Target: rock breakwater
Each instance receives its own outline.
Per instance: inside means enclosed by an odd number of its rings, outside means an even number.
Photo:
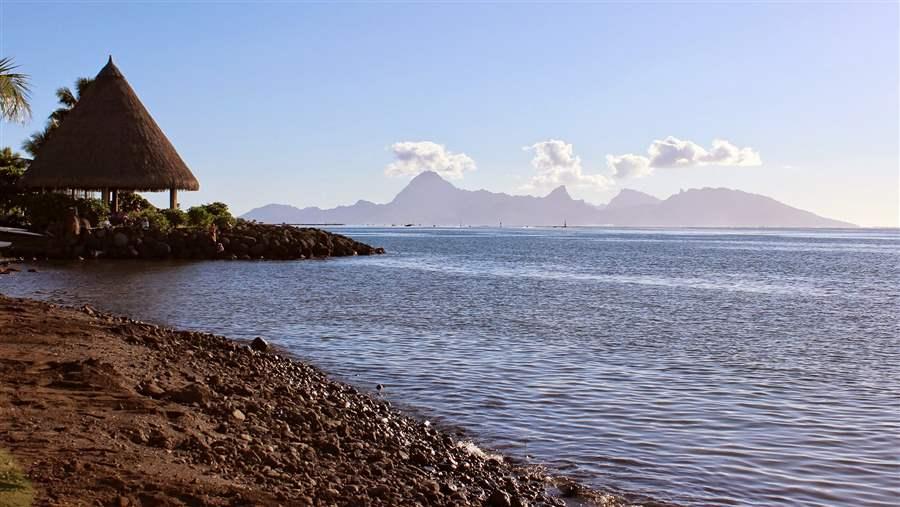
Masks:
[[[313,228],[301,228],[284,225],[271,225],[243,221],[220,230],[215,228],[177,228],[165,231],[147,229],[137,226],[101,228],[82,228],[76,233],[60,233],[37,237],[11,237],[12,246],[7,249],[9,255],[61,259],[87,258],[202,259],[225,259],[236,260],[269,259],[286,260],[381,254],[384,250],[354,240],[345,236]]]

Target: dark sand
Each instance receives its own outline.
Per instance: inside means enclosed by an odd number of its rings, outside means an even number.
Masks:
[[[0,449],[9,453],[31,483],[36,505],[565,505],[628,505],[621,498],[588,490],[564,479],[548,477],[545,471],[511,463],[509,459],[483,452],[419,420],[400,413],[378,397],[328,379],[321,371],[271,349],[263,352],[215,335],[173,330],[100,313],[86,306],[80,310],[35,301],[0,297]]]

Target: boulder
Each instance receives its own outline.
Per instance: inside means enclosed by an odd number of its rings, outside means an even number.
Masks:
[[[250,255],[254,256],[258,256],[263,255],[266,251],[266,245],[263,243],[257,243],[252,246],[249,251]]]
[[[157,242],[154,247],[156,257],[168,257],[172,253],[172,249],[167,243],[161,242]]]
[[[178,403],[187,404],[195,403],[200,404],[206,403],[212,396],[210,389],[203,385],[195,383],[193,383],[170,393],[171,398]]]
[[[157,230],[144,230],[139,227],[123,226],[115,228],[83,229],[79,236],[65,235],[62,224],[53,224],[48,232],[49,237],[39,248],[41,255],[53,258],[97,257],[101,254],[110,258],[170,258],[207,260],[236,258],[245,259],[281,259],[285,260],[337,256],[370,255],[374,253],[383,253],[383,249],[374,248],[346,237],[317,229],[249,223],[241,223],[236,226],[224,228],[218,236],[219,241],[212,240],[209,233],[192,228],[177,228],[165,232]]]
[[[510,496],[505,492],[501,490],[494,490],[492,494],[487,499],[486,505],[492,507],[511,507],[512,502]]]
[[[260,337],[256,337],[250,344],[251,349],[262,352],[269,351],[270,346],[264,339]]]
[[[125,233],[121,232],[116,232],[113,236],[113,244],[118,248],[124,248],[128,245],[129,239]]]

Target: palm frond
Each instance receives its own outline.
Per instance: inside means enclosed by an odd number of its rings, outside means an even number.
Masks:
[[[40,150],[41,146],[46,142],[52,129],[48,124],[48,127],[44,130],[33,133],[22,145],[22,149],[29,153],[34,158]]]
[[[69,108],[58,108],[51,113],[49,117],[50,122],[55,125],[59,124],[70,110]]]
[[[94,79],[90,78],[81,77],[76,80],[75,84],[77,93],[79,98],[83,95],[86,89],[93,83]]]
[[[56,95],[59,103],[68,108],[72,108],[77,103],[77,99],[75,95],[70,88],[66,87],[61,87],[56,90]]]
[[[24,121],[30,118],[31,112],[29,101],[30,95],[29,75],[14,71],[18,68],[11,58],[0,58],[0,118],[12,121]]]

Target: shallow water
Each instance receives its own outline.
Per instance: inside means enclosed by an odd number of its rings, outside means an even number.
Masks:
[[[0,277],[0,292],[96,306],[151,321],[240,337],[264,336],[363,389],[383,383],[390,398],[413,406],[431,419],[470,430],[485,444],[550,466],[600,487],[637,493],[691,505],[897,505],[900,487],[900,234],[896,230],[826,231],[543,229],[340,229],[336,231],[388,249],[388,256],[293,262],[90,262],[39,267],[42,272]]]

